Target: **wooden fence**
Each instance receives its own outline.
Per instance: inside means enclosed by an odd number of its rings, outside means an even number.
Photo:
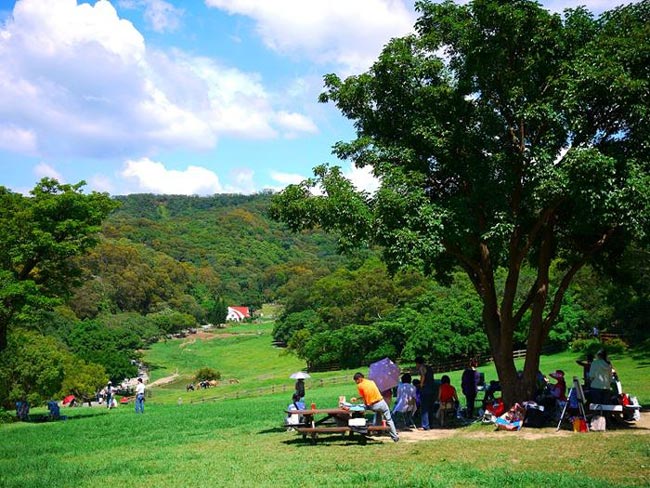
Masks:
[[[288,395],[293,392],[293,385],[283,384],[245,390],[241,390],[231,393],[191,400],[190,404],[222,400],[256,397],[281,393],[285,393]],[[309,382],[309,388],[319,388],[339,384],[352,384],[351,376],[349,375],[332,377],[323,379],[313,379]],[[444,363],[440,363],[432,366],[435,374],[453,371],[465,368],[468,364],[468,360],[457,360]],[[526,353],[525,349],[513,351],[513,358],[517,359],[525,357]],[[479,365],[493,362],[492,356],[478,357]],[[413,373],[413,370],[407,368],[402,371]]]

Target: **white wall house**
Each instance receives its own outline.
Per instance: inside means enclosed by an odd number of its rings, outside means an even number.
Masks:
[[[233,307],[228,307],[228,311],[226,321],[234,321],[238,322],[242,321],[247,318],[250,318],[250,312],[248,307],[232,306]]]

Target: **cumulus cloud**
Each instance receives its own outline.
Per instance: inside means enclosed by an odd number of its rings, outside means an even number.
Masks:
[[[121,0],[117,3],[121,8],[130,9],[142,9],[144,18],[148,25],[156,32],[173,32],[180,26],[181,20],[184,13],[183,9],[178,9],[171,4],[162,0]]]
[[[9,151],[28,155],[32,155],[36,153],[36,138],[33,131],[9,124],[10,125],[0,125],[0,149],[5,149]]]
[[[380,180],[373,175],[370,167],[358,168],[351,164],[348,168],[343,171],[344,176],[351,181],[357,190],[366,192],[373,194],[380,188]]]
[[[313,132],[308,119],[288,127],[283,113],[274,106],[274,98],[268,94],[258,74],[244,72],[203,57],[192,56],[179,50],[161,51],[146,46],[144,38],[130,22],[120,18],[109,1],[99,0],[94,5],[68,0],[19,0],[15,5],[12,17],[0,26],[0,132],[0,146],[13,145],[13,150],[49,157],[128,157],[131,153],[151,154],[168,149],[206,150],[215,147],[219,137],[226,135],[254,139],[273,138],[298,131]],[[163,2],[137,0],[137,4],[166,11]]]
[[[297,184],[308,178],[303,175],[294,173],[288,173],[276,171],[271,171],[270,175],[272,180],[279,183],[281,188],[291,184]]]
[[[298,113],[291,113],[283,111],[276,114],[276,120],[278,125],[286,130],[285,137],[290,138],[296,137],[302,133],[317,133],[318,129],[315,124],[310,118]]]
[[[46,177],[56,179],[60,183],[65,183],[65,179],[63,177],[56,169],[49,165],[45,163],[39,163],[34,169],[34,174],[37,178],[39,180]]]
[[[405,35],[411,31],[416,17],[410,0],[331,0],[327,1],[281,0],[206,0],[206,4],[233,14],[249,16],[256,22],[256,29],[266,46],[277,52],[305,57],[321,63],[335,63],[348,72],[358,72],[367,69],[376,58],[383,46],[390,38]]]
[[[342,167],[343,176],[352,182],[352,183],[358,191],[364,191],[373,194],[380,188],[380,180],[372,174],[371,168],[367,167],[362,168],[358,168],[352,164],[348,164],[347,167]],[[291,184],[297,184],[307,179],[309,177],[295,173],[288,173],[272,171],[270,175],[272,180],[280,184],[272,189],[279,190]],[[313,190],[313,194],[322,194],[322,189],[318,187]]]
[[[241,168],[232,171],[231,174],[232,183],[225,186],[225,191],[229,193],[250,194],[256,192],[256,187],[253,178],[255,172],[247,168]]]
[[[115,191],[115,187],[112,181],[105,175],[99,174],[95,174],[89,179],[88,184],[89,188],[94,191],[102,192],[106,192],[112,195]]]
[[[127,160],[121,176],[136,183],[138,191],[145,192],[168,194],[199,195],[206,195],[223,192],[223,188],[216,173],[204,168],[196,166],[188,166],[184,171],[172,170],[167,169],[163,163],[153,161],[148,158],[144,158],[137,160]]]

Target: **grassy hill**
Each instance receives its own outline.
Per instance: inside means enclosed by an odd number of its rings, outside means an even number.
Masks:
[[[219,331],[219,337],[206,340],[175,340],[156,344],[144,357],[155,366],[153,379],[179,371],[178,381],[152,390],[143,415],[135,415],[131,405],[109,411],[99,407],[64,409],[68,421],[0,425],[0,484],[3,488],[61,486],[177,487],[182,486],[328,487],[369,486],[422,487],[542,486],[552,484],[567,487],[613,487],[648,486],[650,459],[650,439],[647,428],[621,428],[603,433],[576,434],[565,429],[556,434],[555,428],[525,429],[518,433],[497,431],[490,425],[475,424],[468,427],[402,434],[402,441],[397,444],[374,439],[365,446],[343,436],[324,437],[315,446],[281,427],[293,384],[288,375],[302,366],[298,360],[271,346],[270,335],[272,324],[235,326]],[[315,374],[307,383],[307,400],[323,407],[334,406],[339,395],[353,396],[357,392],[349,370]],[[637,395],[646,406],[650,403],[650,353],[612,357],[626,390]],[[209,366],[221,371],[225,378],[237,377],[239,384],[227,384],[208,390],[185,393],[185,383],[196,367]],[[542,357],[542,371],[563,368],[569,376],[581,373],[573,355],[567,353]],[[492,367],[482,366],[488,380],[495,377]],[[239,399],[213,400],[209,398],[240,395]],[[458,385],[460,372],[452,372],[452,381]]]

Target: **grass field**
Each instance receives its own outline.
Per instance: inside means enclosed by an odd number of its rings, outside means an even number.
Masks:
[[[157,344],[145,357],[155,365],[154,379],[173,374],[178,368],[178,380],[161,388],[153,388],[144,415],[135,415],[131,404],[111,411],[99,407],[64,409],[69,418],[65,421],[40,423],[17,423],[0,426],[0,487],[185,487],[256,486],[267,487],[333,487],[354,486],[443,487],[524,486],[599,487],[650,486],[650,431],[646,428],[621,428],[601,433],[577,434],[564,429],[556,434],[555,428],[525,429],[520,432],[495,432],[493,426],[477,424],[462,428],[429,431],[418,437],[405,432],[398,444],[375,439],[364,445],[344,436],[323,437],[315,446],[281,427],[293,384],[288,375],[304,366],[300,361],[270,346],[270,325],[224,329],[220,339],[202,340],[182,346],[182,340]],[[350,372],[315,373],[307,385],[307,401],[325,407],[334,405],[339,395],[356,395]],[[643,404],[650,404],[650,353],[612,358],[626,390],[637,395]],[[195,369],[206,365],[221,371],[225,379],[237,378],[240,383],[198,392],[185,392],[185,383]],[[574,355],[565,353],[542,358],[543,372],[563,368],[569,376],[580,374]],[[209,397],[239,394],[243,398],[207,401]],[[494,377],[492,369],[483,367],[488,380]],[[458,384],[460,372],[452,372],[452,381]],[[252,396],[273,389],[278,393]]]

